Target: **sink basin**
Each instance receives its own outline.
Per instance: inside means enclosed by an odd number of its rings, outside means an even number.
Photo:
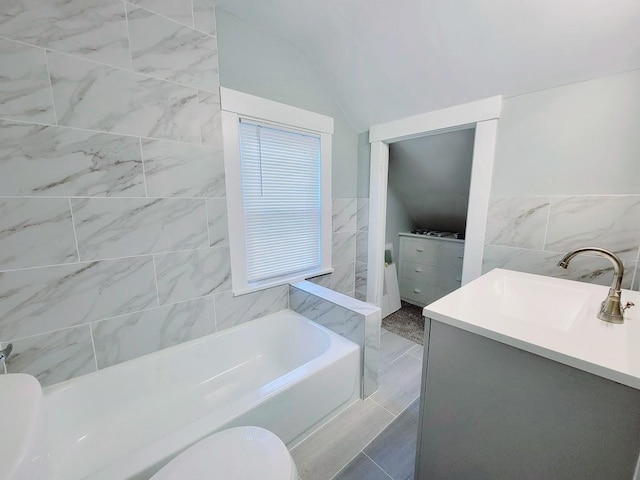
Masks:
[[[42,388],[39,383],[34,377],[24,374],[7,374],[0,376],[0,427],[2,431],[0,438],[0,479],[7,480],[27,480],[37,479],[44,480],[52,477],[44,447],[46,427],[46,421]]]
[[[486,292],[485,300],[479,308],[487,310],[496,309],[495,313],[508,319],[536,324],[540,327],[568,331],[573,323],[585,309],[595,292],[570,284],[550,282],[544,277],[539,278],[533,275],[524,277],[513,275],[508,271],[501,271],[497,280],[493,282],[491,292]]]
[[[640,293],[622,290],[622,302],[633,301],[637,306],[625,312],[625,323],[617,325],[603,321],[597,318],[601,303],[608,293],[608,287],[567,280],[500,269],[495,269],[423,309],[423,316],[472,332],[621,383],[640,389],[640,351],[637,347],[640,343]]]

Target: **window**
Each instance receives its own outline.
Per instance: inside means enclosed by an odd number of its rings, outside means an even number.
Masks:
[[[236,295],[272,286],[300,280],[316,274],[331,272],[331,218],[330,165],[332,118],[223,88],[221,92],[226,174],[233,289]]]

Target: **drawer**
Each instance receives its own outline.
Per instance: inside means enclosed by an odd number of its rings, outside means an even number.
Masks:
[[[440,244],[438,251],[438,265],[455,270],[462,270],[464,251],[463,246],[459,245],[450,245]]]
[[[444,292],[442,288],[437,286],[425,284],[420,282],[408,281],[402,280],[400,287],[400,294],[402,298],[422,304],[426,305],[444,296]]]
[[[400,246],[400,258],[402,258],[416,263],[437,265],[438,259],[438,250],[437,246],[431,242],[426,242],[420,239],[402,238]]]
[[[434,285],[438,285],[438,279],[440,271],[440,268],[434,265],[422,264],[403,260],[401,267],[400,276],[405,279]]]

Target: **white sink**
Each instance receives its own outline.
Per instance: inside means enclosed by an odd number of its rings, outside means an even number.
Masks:
[[[45,441],[46,421],[42,388],[39,383],[34,377],[24,374],[7,374],[0,376],[0,428],[2,432],[0,436],[0,479],[7,480],[31,480],[35,479],[44,480],[52,478],[44,446]]]
[[[608,287],[500,269],[495,269],[461,288],[424,308],[422,315],[451,325],[625,384],[640,389],[640,318],[640,293],[623,290],[622,295],[623,304],[630,300],[638,305],[625,312],[625,321],[621,326],[605,322],[597,318],[601,303],[608,293]]]

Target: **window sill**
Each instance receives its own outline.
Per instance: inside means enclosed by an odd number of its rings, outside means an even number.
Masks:
[[[255,282],[242,289],[234,289],[233,292],[234,297],[243,295],[278,286],[300,282],[309,278],[332,273],[334,268],[324,268],[326,269],[315,270],[301,273],[294,276],[284,278],[272,279],[259,282]]]

